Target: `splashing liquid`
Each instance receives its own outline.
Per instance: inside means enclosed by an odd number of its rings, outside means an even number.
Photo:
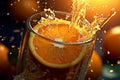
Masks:
[[[70,14],[72,15],[71,22],[69,26],[68,34],[67,32],[66,35],[64,37],[68,35],[70,31],[70,27],[77,26],[78,25],[81,27],[79,28],[84,28],[88,33],[87,37],[88,39],[92,37],[92,36],[96,34],[96,32],[102,28],[116,13],[115,9],[114,8],[110,10],[112,11],[110,13],[106,18],[102,16],[104,15],[103,14],[94,16],[94,20],[90,23],[86,18],[86,10],[89,4],[89,1],[91,0],[72,0],[72,10]],[[55,19],[56,18],[54,12],[52,10],[48,9],[44,9],[44,10],[46,14],[46,18],[49,19]],[[66,18],[68,17],[70,16],[66,16]]]
[[[110,14],[105,18],[104,19],[103,14],[94,16],[94,18],[93,22],[90,23],[85,17],[86,15],[86,9],[89,4],[89,1],[91,0],[72,0],[73,4],[72,5],[72,9],[71,14],[72,12],[72,18],[70,26],[73,26],[80,25],[80,27],[83,27],[86,31],[87,29],[87,31],[89,35],[87,36],[92,37],[95,33],[96,35],[96,32],[102,28],[116,13],[115,9],[114,8],[112,9],[111,10]]]
[[[86,18],[85,20],[86,10],[88,3],[87,4],[88,0],[72,0],[73,4],[72,5],[72,9],[71,14],[72,12],[71,26],[73,26],[80,25],[81,27],[86,24]]]

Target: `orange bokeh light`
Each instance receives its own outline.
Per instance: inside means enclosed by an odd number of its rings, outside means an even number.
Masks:
[[[104,54],[105,58],[113,62],[118,62],[116,61],[120,60],[120,26],[115,26],[111,28],[105,36],[103,40]]]
[[[40,11],[40,7],[41,9],[39,2],[36,0],[13,0],[10,2],[9,11],[10,9],[10,14],[13,18],[21,20],[26,19],[26,18],[34,13],[37,13],[35,12]]]
[[[101,75],[102,71],[102,69],[103,65],[102,60],[99,54],[99,53],[94,50],[92,54],[91,62],[90,63],[87,74],[85,80],[97,80],[100,75]]]

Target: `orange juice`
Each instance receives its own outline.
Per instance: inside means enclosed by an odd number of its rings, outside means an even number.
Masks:
[[[27,25],[28,29],[26,32],[22,45],[18,58],[18,73],[19,75],[15,77],[15,80],[21,79],[32,80],[83,80],[87,71],[88,65],[91,57],[92,51],[94,47],[95,40],[95,36],[91,36],[84,27],[82,27],[77,24],[73,25],[74,22],[73,21],[71,26],[71,21],[65,18],[68,14],[63,12],[58,12],[60,11],[56,12],[55,11],[56,17],[53,16],[54,15],[48,14],[51,16],[48,16],[45,14],[41,12],[42,13],[35,14],[29,18],[29,21],[27,21]]]
[[[30,76],[26,78],[29,80],[29,78],[36,80],[74,80],[78,78],[80,73],[86,74],[86,70],[84,73],[84,68],[87,68],[86,65],[88,65],[89,60],[91,55],[92,48],[94,44],[94,41],[91,41],[87,43],[85,43],[85,41],[87,38],[87,33],[84,29],[76,27],[71,27],[69,26],[70,22],[65,20],[51,20],[53,21],[46,20],[48,21],[41,22],[34,26],[33,29],[38,33],[37,35],[31,32],[30,33],[28,42],[29,48],[27,49],[26,60],[24,71],[28,71],[24,74],[26,74]]]

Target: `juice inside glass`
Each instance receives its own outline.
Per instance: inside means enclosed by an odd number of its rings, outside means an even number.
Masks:
[[[17,76],[16,75],[14,80],[84,80],[85,75],[87,71],[88,66],[91,58],[92,52],[94,48],[95,40],[95,35],[94,35],[90,37],[89,35],[90,35],[85,29],[73,22],[71,22],[71,14],[69,13],[58,11],[54,11],[54,13],[44,12],[45,11],[34,14],[28,18],[27,23],[27,28],[24,36],[18,57],[17,71],[18,75]]]

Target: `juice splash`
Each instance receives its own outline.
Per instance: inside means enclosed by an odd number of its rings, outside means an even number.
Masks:
[[[86,24],[86,18],[85,20],[86,13],[86,9],[88,4],[88,0],[72,0],[73,4],[72,3],[72,8],[71,15],[72,13],[71,25],[75,26],[76,24],[81,26],[82,28],[83,24]]]
[[[94,19],[91,23],[85,18],[86,14],[86,10],[89,4],[89,1],[91,0],[72,0],[73,4],[72,5],[72,9],[71,13],[72,13],[71,25],[69,26],[73,26],[80,25],[80,27],[82,27],[87,31],[88,31],[89,36],[88,34],[88,36],[89,38],[96,34],[96,32],[102,28],[116,13],[115,9],[114,8],[112,9],[111,10],[110,14],[105,18],[104,19],[103,14],[94,16]]]
[[[116,11],[113,7],[113,9],[111,9],[110,13],[107,17],[103,17],[103,14],[99,15],[95,15],[94,18],[95,19],[91,22],[89,22],[86,18],[86,11],[89,4],[90,6],[89,1],[91,0],[72,0],[72,9],[71,13],[67,16],[66,17],[66,21],[70,16],[71,18],[70,23],[68,31],[64,37],[64,38],[69,34],[70,28],[71,27],[79,26],[79,28],[81,28],[85,29],[88,33],[89,34],[85,37],[89,38],[85,40],[91,39],[90,38],[94,35],[95,35],[97,31],[101,29],[116,13]],[[44,9],[46,17],[45,15],[45,18],[42,19],[45,19],[43,20],[48,19],[52,20],[57,19],[53,11],[49,9]]]

